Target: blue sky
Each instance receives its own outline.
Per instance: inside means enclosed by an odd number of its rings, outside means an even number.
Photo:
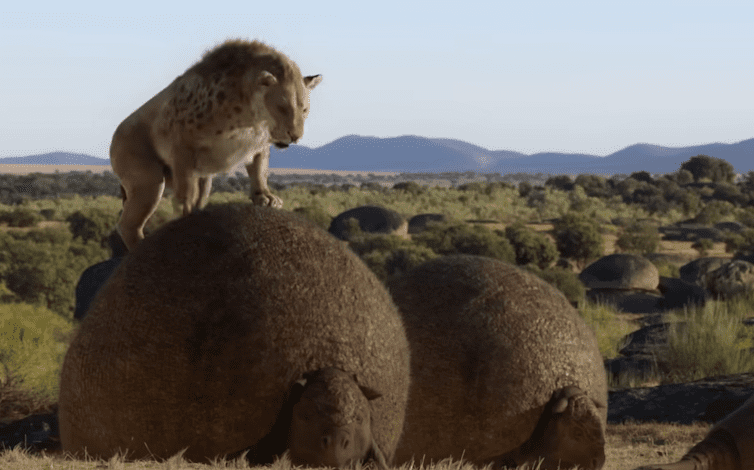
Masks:
[[[348,134],[388,137],[409,134],[460,139],[494,150],[584,152],[603,156],[638,142],[681,147],[712,142],[736,142],[754,137],[754,1],[570,1],[422,2],[382,0],[378,2],[283,1],[206,2],[120,2],[127,7],[110,7],[117,2],[70,2],[13,2],[16,10],[0,9],[0,55],[5,63],[0,74],[0,158],[55,151],[83,152],[106,159],[111,136],[118,123],[194,63],[204,51],[227,38],[261,39],[290,56],[306,75],[321,73],[324,81],[314,90],[302,145],[316,147]]]

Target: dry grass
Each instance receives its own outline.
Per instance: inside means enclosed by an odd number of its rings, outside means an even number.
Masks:
[[[642,423],[634,424],[608,425],[606,440],[606,463],[602,470],[630,470],[640,466],[661,463],[667,463],[679,460],[692,445],[702,439],[710,427],[704,423],[687,426],[668,424]],[[53,454],[33,455],[17,449],[0,454],[0,470],[86,470],[95,469],[118,470],[141,470],[145,469],[164,470],[197,470],[265,468],[272,470],[291,470],[292,466],[287,458],[283,458],[270,467],[249,467],[243,459],[229,460],[219,460],[211,464],[188,463],[178,455],[163,462],[147,461],[125,462],[122,457],[116,457],[107,461],[95,460],[76,460],[66,457],[59,453]],[[395,468],[399,470],[474,470],[478,468],[466,462],[445,460],[434,464],[406,464]],[[359,465],[356,470],[362,470]]]
[[[106,171],[112,172],[112,167],[109,165],[34,165],[12,164],[0,164],[0,174],[12,174],[23,175],[33,173],[54,173],[58,172],[63,173],[75,171],[80,172],[90,171],[94,173],[102,173]]]
[[[656,252],[661,254],[674,255],[685,258],[688,262],[700,257],[699,252],[691,247],[693,241],[677,241],[661,240]],[[732,258],[732,253],[725,253],[725,242],[714,243],[712,249],[708,250],[706,256],[711,257]],[[616,252],[615,243],[619,235],[607,233],[603,235],[605,246],[604,254],[611,254]]]

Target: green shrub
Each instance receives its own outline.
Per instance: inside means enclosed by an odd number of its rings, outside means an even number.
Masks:
[[[727,253],[746,253],[754,251],[754,229],[746,229],[739,233],[730,233],[725,236],[725,249]]]
[[[640,254],[645,255],[656,251],[660,241],[660,236],[657,228],[654,224],[638,223],[634,223],[623,229],[616,241],[616,246],[623,252]]]
[[[413,236],[413,240],[417,243],[427,247],[436,253],[444,255],[455,254],[465,254],[485,256],[505,261],[511,263],[515,262],[515,254],[511,245],[505,237],[493,232],[486,227],[479,225],[445,223],[447,224],[432,224],[424,231]]]
[[[435,252],[425,246],[417,245],[408,240],[392,234],[362,234],[350,239],[349,246],[365,263],[383,283],[387,283],[390,279],[403,273],[438,256]]]
[[[545,185],[546,187],[550,187],[564,191],[569,191],[573,189],[574,183],[569,175],[558,175],[550,177],[546,180]]]
[[[488,186],[487,184],[479,182],[472,182],[468,183],[465,183],[458,186],[457,189],[460,191],[472,191],[476,192],[490,194],[486,190]]]
[[[92,240],[104,247],[108,246],[107,241],[108,236],[115,226],[117,219],[117,215],[103,209],[91,208],[84,211],[77,211],[67,217],[65,221],[69,223],[70,230],[74,237],[80,239],[84,242]]]
[[[680,278],[680,268],[676,265],[662,258],[651,260],[651,261],[658,269],[659,276],[665,277],[676,278]]]
[[[22,303],[0,304],[0,384],[0,397],[6,393],[24,391],[30,396],[42,402],[53,403],[57,401],[59,375],[68,340],[73,328],[72,324],[46,308]]]
[[[392,189],[395,190],[403,191],[415,196],[422,194],[426,191],[425,187],[414,181],[409,181],[407,182],[400,182],[393,185]]]
[[[595,333],[601,354],[604,359],[609,359],[617,357],[619,353],[620,346],[624,337],[635,329],[627,322],[618,318],[615,309],[609,305],[587,301],[580,304],[578,311],[587,324]]]
[[[36,210],[26,207],[18,207],[12,210],[0,212],[0,223],[7,223],[9,227],[33,227],[43,220],[42,215]]]
[[[55,216],[56,212],[54,209],[47,208],[45,209],[40,209],[39,214],[46,220],[53,220]]]
[[[754,206],[749,206],[739,211],[736,215],[736,220],[748,227],[754,227]]]
[[[519,223],[511,226],[506,227],[505,232],[506,237],[513,247],[515,254],[515,262],[519,265],[524,265],[532,263],[536,265],[541,269],[545,269],[551,265],[559,256],[557,249],[547,236],[530,229]]]
[[[559,219],[554,225],[553,230],[557,248],[563,257],[576,260],[580,266],[584,266],[588,261],[602,256],[604,249],[604,241],[598,225],[594,219],[579,213],[569,212]]]
[[[714,246],[713,240],[706,238],[701,238],[694,242],[691,246],[693,249],[697,250],[700,256],[706,256],[709,250],[711,250]]]
[[[364,182],[360,184],[360,189],[363,191],[372,191],[381,192],[385,189],[383,186],[376,182]]]
[[[670,329],[668,349],[659,357],[659,363],[666,383],[681,382],[688,382],[707,377],[754,372],[754,356],[749,351],[752,345],[750,333],[741,321],[748,315],[753,301],[750,296],[742,302],[724,302],[718,301],[708,302],[705,306],[685,311],[681,319],[686,321],[685,328],[674,327]]]
[[[0,279],[17,298],[26,303],[45,307],[66,318],[71,318],[73,313],[75,286],[81,273],[89,266],[108,257],[107,250],[98,244],[92,243],[85,244],[78,240],[74,240],[69,231],[57,229],[45,229],[43,230],[32,230],[26,233],[0,233]]]
[[[526,198],[532,191],[534,189],[533,186],[530,182],[526,181],[522,181],[522,182],[518,184],[518,188],[519,196],[523,198]]]
[[[729,216],[733,213],[734,207],[730,202],[724,201],[713,200],[701,209],[694,219],[695,223],[706,225],[713,225],[721,221]]]

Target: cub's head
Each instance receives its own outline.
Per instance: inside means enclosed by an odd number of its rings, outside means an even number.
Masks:
[[[297,142],[303,135],[304,129],[304,123],[309,111],[309,93],[322,79],[321,75],[303,77],[295,66],[286,69],[284,74],[274,74],[265,70],[259,73],[256,80],[257,87],[262,91],[264,106],[264,113],[267,117],[271,141],[277,148],[286,148],[289,144]]]

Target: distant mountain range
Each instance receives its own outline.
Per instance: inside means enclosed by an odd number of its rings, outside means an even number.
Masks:
[[[655,173],[670,173],[678,170],[681,164],[694,156],[702,154],[726,160],[741,174],[754,170],[754,138],[731,144],[716,143],[676,148],[645,144],[636,144],[604,157],[586,154],[555,153],[551,152],[528,155],[519,152],[504,150],[492,151],[460,140],[422,137],[409,135],[389,138],[350,135],[316,148],[294,145],[285,150],[271,149],[271,167],[328,170],[423,172],[475,172],[570,174],[590,173],[603,174],[629,174],[640,170]],[[72,165],[109,165],[109,161],[87,155],[62,152],[22,157],[0,158],[0,164]]]

